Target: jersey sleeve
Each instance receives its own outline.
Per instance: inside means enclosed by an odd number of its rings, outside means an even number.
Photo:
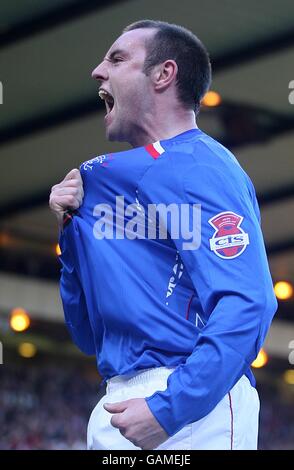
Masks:
[[[73,247],[71,247],[70,239],[67,236],[67,232],[72,227],[68,226],[60,233],[59,240],[61,251],[60,260],[62,265],[60,283],[60,293],[62,301],[66,325],[75,344],[86,354],[93,355],[96,353],[93,333],[91,327],[85,299],[85,295],[76,269],[74,263]]]
[[[181,180],[171,185],[169,180],[164,186],[157,184],[156,177],[148,189],[149,199],[154,203],[171,203],[177,197],[179,203],[188,204],[190,217],[195,216],[193,204],[201,205],[201,238],[198,249],[185,249],[186,238],[181,234],[174,242],[192,281],[208,321],[199,332],[193,351],[184,364],[180,365],[169,377],[166,391],[157,392],[146,398],[147,404],[155,417],[169,435],[176,433],[185,425],[198,420],[207,415],[230,390],[248,369],[260,350],[277,307],[256,208],[257,203],[244,177],[233,181],[230,176],[211,166],[203,164],[191,167]]]

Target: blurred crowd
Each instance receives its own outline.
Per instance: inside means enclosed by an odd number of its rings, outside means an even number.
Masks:
[[[87,423],[91,412],[101,394],[98,375],[94,370],[82,364],[73,368],[66,365],[24,364],[16,366],[1,366],[0,373],[0,449],[85,449]],[[260,440],[259,449],[294,449],[294,408],[283,404],[276,393],[271,395],[267,392],[263,397],[262,388],[260,392],[262,398]]]
[[[268,389],[259,385],[259,391],[261,402],[259,448],[266,450],[294,450],[294,411],[293,400],[294,394],[292,391],[291,396],[285,396],[278,389],[272,390],[270,394]]]
[[[37,366],[8,367],[4,365],[0,367],[0,449],[85,449],[87,424],[91,411],[97,399],[99,389],[98,374],[96,378],[84,372],[82,366],[70,370],[67,365],[61,366],[44,364]]]

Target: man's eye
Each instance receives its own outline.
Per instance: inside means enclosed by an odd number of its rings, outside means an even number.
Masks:
[[[117,63],[122,61],[122,58],[118,57],[114,57],[113,59],[113,63]]]

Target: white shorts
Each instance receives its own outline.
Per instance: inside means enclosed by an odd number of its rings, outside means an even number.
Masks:
[[[231,390],[206,417],[185,426],[156,449],[159,450],[257,450],[259,403],[258,395],[255,388],[251,386],[250,382],[246,376],[243,376]],[[140,372],[133,376],[118,376],[111,379],[107,382],[106,393],[98,403],[94,409],[89,420],[87,438],[87,446],[89,450],[139,450],[109,423],[112,415],[103,408],[103,403],[110,403],[122,401],[133,398],[142,398],[150,396],[156,391],[162,391],[166,389],[168,376],[175,370],[161,367]]]

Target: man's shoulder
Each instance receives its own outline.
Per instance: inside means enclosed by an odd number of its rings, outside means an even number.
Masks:
[[[221,173],[228,174],[233,178],[238,176],[245,177],[247,176],[232,152],[215,139],[202,132],[201,131],[198,138],[190,141],[177,142],[171,145],[166,145],[164,149],[164,153],[162,153],[149,173],[150,178],[155,173],[162,177],[181,178],[187,174],[193,174],[195,178],[203,172],[209,171],[213,173]]]
[[[126,149],[126,150],[115,152],[106,152],[102,154],[96,155],[81,163],[80,166],[80,170],[82,171],[86,171],[86,172],[93,169],[93,167],[97,165],[108,166],[109,163],[118,159],[122,157],[134,154],[135,152],[139,150],[140,149]]]
[[[182,165],[185,166],[190,164],[202,166],[203,165],[210,165],[217,168],[218,167],[231,166],[241,168],[237,159],[231,151],[214,138],[202,132],[196,140],[180,142],[167,148],[165,154],[165,159],[174,159],[178,165]]]
[[[204,181],[207,188],[223,188],[224,185],[229,186],[234,190],[245,191],[252,186],[250,179],[247,174],[240,165],[233,153],[219,142],[206,134],[201,132],[198,138],[191,141],[178,142],[174,145],[166,146],[164,151],[148,171],[144,182],[151,186],[161,186],[163,190],[167,186],[177,192],[188,187],[201,187],[204,189]]]

